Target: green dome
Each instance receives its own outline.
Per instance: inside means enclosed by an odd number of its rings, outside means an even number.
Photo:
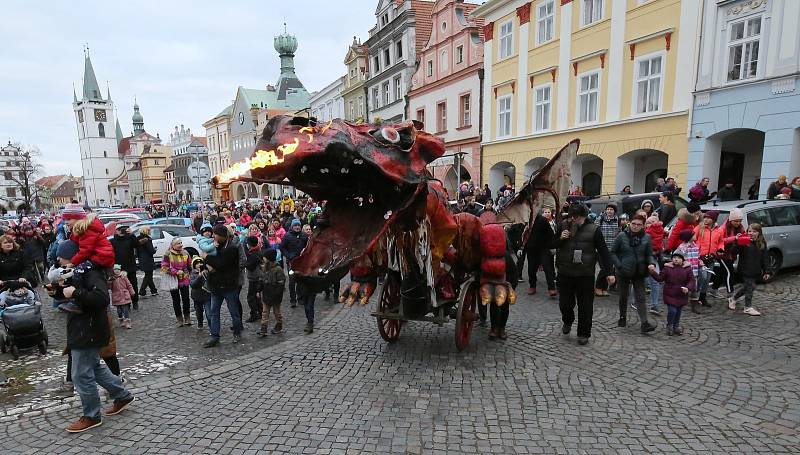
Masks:
[[[132,119],[133,123],[143,123],[143,117],[139,111],[139,107],[138,104],[134,104],[134,115],[133,113]]]
[[[274,47],[277,52],[282,55],[285,54],[294,54],[298,46],[298,42],[295,36],[285,33],[283,34],[275,37],[274,40]]]

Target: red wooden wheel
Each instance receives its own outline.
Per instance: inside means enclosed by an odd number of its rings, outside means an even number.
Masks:
[[[400,298],[400,283],[399,278],[395,273],[389,272],[386,276],[381,292],[378,307],[378,313],[394,312],[399,306],[401,302]],[[381,336],[386,342],[395,342],[399,337],[403,321],[399,320],[382,318],[378,316],[377,321],[378,329]]]
[[[477,318],[478,292],[478,283],[471,279],[462,289],[458,305],[456,321],[455,338],[456,345],[459,351],[463,350],[468,346],[472,329]]]

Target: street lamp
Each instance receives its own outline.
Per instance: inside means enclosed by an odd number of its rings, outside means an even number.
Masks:
[[[202,164],[199,159],[201,152],[204,147],[199,141],[195,140],[187,148],[194,157],[195,159],[194,166],[194,174],[192,177],[193,180],[197,179],[197,187],[200,203],[201,208],[203,204],[203,196],[201,184],[202,178]]]

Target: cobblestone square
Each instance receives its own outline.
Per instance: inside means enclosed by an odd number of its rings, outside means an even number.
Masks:
[[[387,344],[379,337],[370,306],[347,308],[318,299],[319,327],[312,336],[300,336],[301,309],[284,309],[290,316],[289,331],[282,340],[256,338],[251,324],[240,347],[224,342],[219,350],[201,350],[202,335],[192,328],[172,328],[168,301],[143,300],[140,323],[120,336],[121,361],[138,400],[125,413],[104,419],[102,427],[80,435],[68,435],[62,428],[80,413],[77,400],[36,402],[21,414],[3,403],[2,431],[3,453],[243,453],[388,454],[547,453],[579,454],[690,453],[799,453],[798,423],[800,419],[798,343],[800,277],[792,272],[757,290],[755,303],[765,314],[757,318],[731,312],[718,300],[710,315],[685,314],[683,337],[667,337],[661,328],[648,337],[640,334],[637,326],[617,329],[616,296],[596,299],[593,337],[587,347],[579,347],[574,336],[561,336],[557,301],[540,295],[522,298],[512,309],[507,342],[488,341],[486,329],[475,327],[471,348],[459,354],[453,343],[453,325],[408,323],[396,343]],[[57,357],[57,334],[50,354],[43,359],[32,353],[19,360],[52,369],[64,360]],[[4,354],[3,367],[15,364]],[[149,352],[131,351],[131,344]],[[138,364],[142,373],[128,370]]]

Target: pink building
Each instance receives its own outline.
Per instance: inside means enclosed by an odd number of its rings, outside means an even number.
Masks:
[[[420,52],[418,69],[413,76],[408,105],[408,117],[421,121],[425,126],[425,130],[436,134],[445,141],[446,155],[428,165],[435,177],[441,179],[450,193],[454,195],[460,178],[461,182],[470,180],[477,185],[481,183],[480,168],[481,119],[483,64],[483,49],[482,20],[469,19],[470,12],[479,5],[460,0],[436,0],[432,14],[432,31],[428,42]]]

